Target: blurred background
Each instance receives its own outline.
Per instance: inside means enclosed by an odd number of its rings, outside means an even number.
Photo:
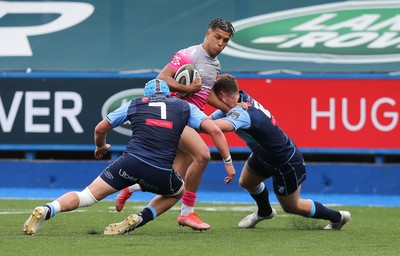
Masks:
[[[0,197],[19,197],[16,191],[27,188],[32,191],[44,189],[82,189],[124,150],[130,131],[129,125],[116,129],[107,136],[112,149],[103,161],[94,161],[93,131],[96,124],[108,113],[130,98],[142,95],[145,82],[156,77],[159,71],[169,62],[176,51],[202,42],[209,22],[217,16],[231,21],[236,29],[235,35],[218,59],[222,66],[221,73],[231,73],[238,78],[240,88],[248,92],[274,115],[280,126],[300,147],[308,164],[308,177],[302,191],[323,196],[335,195],[388,196],[399,200],[400,192],[400,15],[400,1],[359,1],[301,0],[277,1],[250,0],[246,1],[184,0],[169,1],[155,0],[93,0],[65,1],[0,1]],[[203,136],[211,150],[213,160],[209,165],[200,188],[205,191],[234,192],[242,191],[237,184],[227,187],[221,183],[225,173],[210,137]],[[244,143],[233,134],[226,134],[239,173],[249,151]],[[214,109],[207,107],[206,114],[211,113]]]

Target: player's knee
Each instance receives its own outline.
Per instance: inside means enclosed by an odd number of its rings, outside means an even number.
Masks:
[[[248,192],[252,192],[256,190],[257,189],[250,186],[249,185],[247,181],[241,176],[239,179],[239,184],[242,188]]]
[[[81,192],[76,192],[79,198],[79,207],[83,207],[90,206],[98,202],[96,199],[87,187]]]
[[[239,179],[239,184],[243,189],[247,190],[245,181],[244,180],[241,176]]]
[[[199,164],[203,165],[207,165],[211,158],[210,151],[208,147],[207,147],[205,148],[204,148],[198,152],[196,154],[194,157],[194,161],[198,163]]]

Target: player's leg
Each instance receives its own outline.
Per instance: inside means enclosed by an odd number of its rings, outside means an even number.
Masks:
[[[189,152],[185,152],[179,149],[181,148],[185,149],[186,142],[184,140],[183,144],[180,144],[180,147],[177,152],[174,163],[174,169],[178,172],[181,177],[185,177],[186,174],[188,169],[193,162],[193,160]],[[131,197],[134,192],[143,190],[139,184],[135,184],[133,185],[128,187],[121,190],[117,196],[116,198],[115,205],[117,211],[122,211],[123,207],[124,207],[127,200]],[[184,204],[182,205],[186,207],[184,210],[190,213],[190,207]],[[192,128],[186,127],[190,129]]]
[[[118,235],[127,234],[155,219],[158,216],[170,209],[182,197],[183,193],[183,187],[179,194],[172,196],[168,196],[158,195],[152,199],[150,203],[138,214],[131,214],[127,217],[121,222],[108,225],[105,229],[104,234],[107,235]]]
[[[187,126],[186,126],[181,136],[179,147],[179,151],[174,162],[174,168],[182,175],[186,169],[185,180],[185,190],[182,199],[182,204],[181,211],[178,217],[178,223],[182,226],[188,226],[197,230],[205,230],[210,228],[210,225],[201,221],[198,216],[194,211],[194,207],[197,195],[196,193],[205,169],[210,159],[210,152],[208,147],[197,132],[193,129]],[[188,162],[190,164],[187,168]]]
[[[159,174],[152,172],[154,179],[152,180],[148,177],[144,179],[148,181],[156,187],[157,187],[157,191],[167,195],[159,195],[155,196],[145,208],[139,214],[131,214],[121,222],[111,224],[105,228],[104,234],[109,235],[119,235],[128,233],[144,225],[169,209],[183,196],[184,184],[183,180],[176,172],[168,173],[163,170]],[[149,192],[155,192],[155,191],[149,190]]]
[[[351,218],[350,212],[344,211],[337,211],[329,208],[318,202],[314,201],[310,199],[301,199],[300,194],[301,186],[299,186],[297,190],[293,193],[288,196],[277,196],[277,198],[285,212],[300,215],[306,217],[318,219],[323,219],[331,221],[324,229],[331,229],[340,230]]]
[[[103,199],[107,196],[117,191],[98,176],[87,188],[80,192],[73,192],[75,191],[68,192],[52,202],[48,203],[43,206],[39,206],[35,208],[31,215],[24,224],[23,228],[23,232],[28,235],[31,235],[36,233],[45,219],[46,221],[60,212],[66,212],[74,210],[78,208],[92,205]]]
[[[311,218],[329,220],[330,222],[326,228],[333,223],[332,229],[339,229],[350,220],[350,213],[343,211],[337,211],[329,208],[318,202],[308,199],[300,199],[301,184],[305,179],[306,169],[303,160],[300,156],[295,157],[284,166],[278,170],[279,174],[274,176],[274,191],[279,202],[285,212]]]
[[[271,206],[269,200],[269,194],[267,188],[264,183],[264,181],[269,175],[264,173],[261,177],[261,173],[257,172],[261,167],[257,164],[258,160],[254,156],[250,156],[248,160],[245,164],[242,171],[239,181],[240,186],[246,190],[255,201],[258,207],[257,211],[247,216],[240,221],[238,225],[241,228],[253,228],[259,222],[266,219],[271,219],[276,215],[276,211]]]

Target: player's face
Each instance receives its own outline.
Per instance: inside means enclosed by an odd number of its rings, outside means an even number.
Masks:
[[[223,102],[230,108],[234,108],[236,106],[240,95],[239,96],[239,92],[231,94],[231,95],[225,93],[221,91],[219,95],[219,99]]]
[[[204,44],[203,43],[204,48],[210,56],[210,57],[214,58],[218,56],[221,53],[228,43],[231,35],[231,33],[229,32],[224,31],[218,28],[213,31],[209,29],[206,34],[206,38]]]

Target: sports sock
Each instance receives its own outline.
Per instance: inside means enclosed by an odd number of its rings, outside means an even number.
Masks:
[[[133,185],[128,187],[129,191],[132,193],[137,191],[141,191],[142,189],[140,185],[139,184],[135,184]]]
[[[195,192],[190,192],[192,191],[185,190],[184,194],[182,198],[181,215],[187,215],[192,212],[194,211],[194,207],[197,195]]]
[[[149,205],[145,207],[138,215],[139,216],[143,219],[142,220],[137,226],[138,227],[140,227],[144,225],[150,221],[151,221],[157,217],[157,215],[156,210],[151,206]]]
[[[46,220],[50,219],[50,218],[55,216],[57,213],[61,211],[61,207],[59,202],[56,200],[52,201],[54,202],[48,203],[44,206],[47,207],[49,209],[46,215]]]
[[[341,218],[341,216],[340,212],[326,207],[322,204],[309,199],[309,200],[311,204],[311,211],[309,215],[309,217],[317,219],[322,219],[329,220],[334,223],[340,222]]]
[[[254,199],[257,204],[258,208],[258,215],[262,217],[264,217],[268,216],[272,213],[272,209],[270,204],[269,201],[269,194],[267,189],[264,183],[261,183],[259,187],[256,191],[250,192],[251,197]]]

